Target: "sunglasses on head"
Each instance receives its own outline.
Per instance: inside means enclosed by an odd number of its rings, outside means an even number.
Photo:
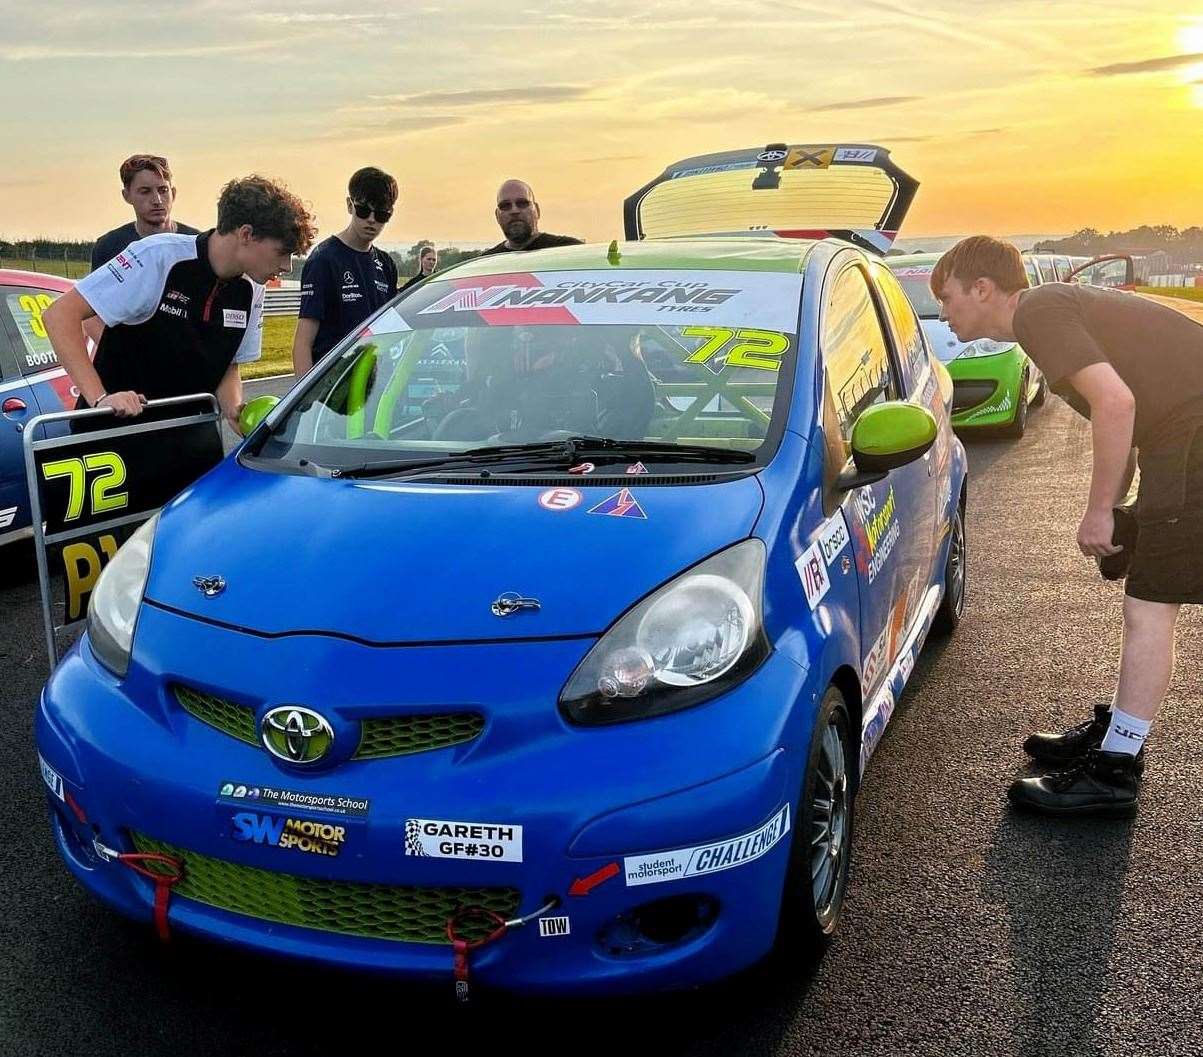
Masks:
[[[500,200],[497,204],[497,210],[504,212],[514,209],[519,210],[527,210],[532,204],[531,200],[524,198],[513,199]]]
[[[392,208],[386,208],[374,207],[368,203],[352,201],[352,205],[356,216],[360,219],[367,219],[374,214],[376,220],[381,223],[387,223],[391,218],[394,212]]]

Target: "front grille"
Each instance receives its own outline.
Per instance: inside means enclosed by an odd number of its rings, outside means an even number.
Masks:
[[[477,713],[457,713],[371,718],[362,721],[360,743],[354,755],[355,759],[378,758],[403,755],[445,747],[473,740],[480,735],[484,727],[484,717]]]
[[[233,737],[250,744],[258,744],[253,710],[213,695],[194,690],[176,683],[172,688],[177,701],[188,713],[203,722]]]
[[[134,832],[132,838],[137,851],[169,855],[184,862],[184,879],[172,889],[174,895],[261,920],[329,932],[418,943],[447,944],[446,927],[448,918],[458,909],[470,906],[486,908],[508,919],[515,915],[520,904],[520,892],[515,888],[406,887],[315,879],[236,864],[183,849]],[[483,939],[492,926],[469,919],[461,929],[468,940]]]
[[[352,759],[377,759],[439,749],[474,740],[484,729],[484,716],[474,712],[454,712],[369,718],[362,721],[360,742]],[[177,701],[191,715],[214,728],[249,744],[258,744],[254,709],[176,683],[172,688]]]
[[[998,388],[997,382],[991,381],[966,381],[954,380],[954,391],[952,407],[953,414],[973,408],[990,400]]]

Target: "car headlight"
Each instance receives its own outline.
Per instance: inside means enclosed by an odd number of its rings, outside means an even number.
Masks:
[[[569,720],[581,724],[603,724],[647,718],[695,705],[730,688],[755,670],[770,650],[761,619],[766,547],[760,540],[750,539],[725,550],[676,577],[623,615],[600,639],[581,662],[561,693],[560,706]]]
[[[1014,349],[1016,342],[996,341],[988,339],[978,339],[969,343],[957,358],[968,358],[990,356],[999,354]]]
[[[149,569],[153,537],[159,516],[158,513],[139,528],[120,548],[102,572],[91,596],[88,609],[87,629],[92,650],[99,660],[117,676],[125,676],[128,666],[137,616],[143,598]]]

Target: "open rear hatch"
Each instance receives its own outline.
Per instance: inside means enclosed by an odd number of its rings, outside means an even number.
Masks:
[[[917,190],[919,183],[892,163],[888,149],[872,144],[825,144],[793,145],[783,143],[693,157],[671,164],[664,172],[624,201],[625,236],[630,240],[697,236],[762,234],[799,238],[839,237],[883,255],[893,243]]]

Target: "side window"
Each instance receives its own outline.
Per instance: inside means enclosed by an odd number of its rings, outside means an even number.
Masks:
[[[848,267],[838,276],[833,286],[823,318],[821,340],[829,390],[843,440],[849,441],[856,418],[869,406],[899,397],[900,392],[890,360],[887,342],[871,296],[866,276],[858,267]]]
[[[0,311],[8,318],[0,325],[0,342],[6,343],[7,325],[14,327],[19,339],[15,350],[18,367],[21,373],[28,376],[56,367],[58,362],[47,335],[41,315],[59,295],[53,292],[30,288],[6,287],[2,291],[3,307]]]
[[[913,395],[928,365],[928,351],[918,319],[912,306],[901,286],[887,268],[881,265],[873,265],[873,275],[882,297],[906,378],[908,395]]]

